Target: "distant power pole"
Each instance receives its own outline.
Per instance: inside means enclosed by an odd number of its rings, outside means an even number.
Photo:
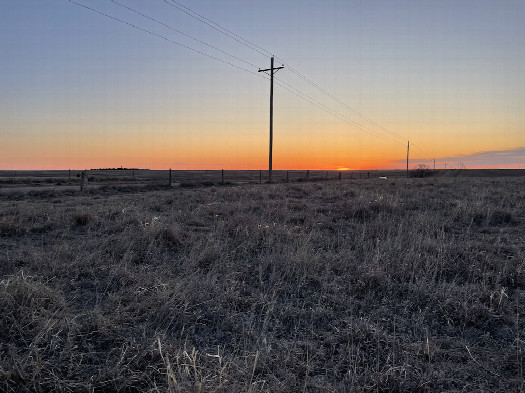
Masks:
[[[264,70],[259,69],[259,72],[265,72],[270,71],[271,82],[270,93],[270,132],[269,153],[269,183],[273,182],[272,181],[272,163],[273,141],[273,95],[274,73],[281,69],[285,66],[279,67],[274,67],[274,58],[272,55],[271,60],[271,67],[268,69],[262,69]]]
[[[434,159],[434,172],[435,170],[435,157]]]
[[[409,149],[410,145],[408,140],[407,149],[407,154],[406,171],[406,176],[408,179],[409,175]]]

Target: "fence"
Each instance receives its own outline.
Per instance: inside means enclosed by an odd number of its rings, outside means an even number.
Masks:
[[[215,185],[242,184],[263,184],[268,183],[268,170],[176,170],[110,169],[108,170],[93,170],[85,171],[88,182],[87,188],[92,188],[106,186],[164,186],[181,187]],[[69,188],[80,187],[82,176],[82,171],[76,170],[64,170],[60,171],[0,171],[0,187],[4,189],[30,189],[35,188],[44,189]],[[386,176],[390,178],[401,178],[405,176],[404,171],[338,171],[308,170],[273,170],[272,175],[273,183],[329,181],[344,180],[372,179]]]

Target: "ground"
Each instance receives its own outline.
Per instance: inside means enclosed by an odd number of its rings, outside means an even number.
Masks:
[[[283,184],[254,184],[157,189],[104,187],[81,193],[76,190],[16,192],[3,193],[0,206],[0,390],[8,392],[214,392],[503,391],[524,391],[525,239],[525,177],[466,178],[453,176],[436,178],[351,179]]]

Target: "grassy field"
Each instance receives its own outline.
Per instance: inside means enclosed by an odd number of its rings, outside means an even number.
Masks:
[[[155,190],[119,188],[88,189],[85,193],[70,191],[11,192],[0,196],[0,392],[335,392],[387,391],[454,392],[524,392],[525,282],[525,177],[475,177],[445,176],[425,179],[359,179],[328,182],[298,182],[289,184],[188,187]]]

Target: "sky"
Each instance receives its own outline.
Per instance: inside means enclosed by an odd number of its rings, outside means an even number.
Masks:
[[[410,140],[410,168],[422,163],[437,168],[525,168],[525,2],[521,0],[265,0],[45,0],[1,0],[0,11],[0,169],[82,169],[112,167],[128,167],[158,169],[264,169],[268,167],[270,80],[260,69],[270,68],[270,55],[276,56],[275,65],[285,67],[275,73],[273,169],[382,169],[405,168],[408,140]]]

